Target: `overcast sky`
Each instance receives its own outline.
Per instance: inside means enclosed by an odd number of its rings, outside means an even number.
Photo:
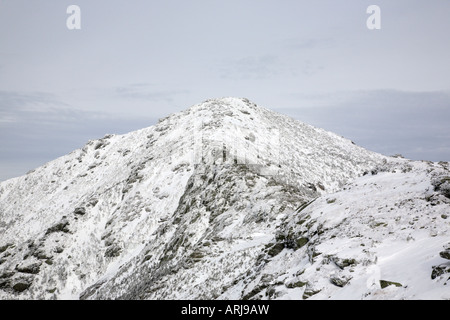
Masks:
[[[421,1],[413,0],[348,0],[344,1],[326,0],[166,0],[162,1],[140,0],[0,0],[0,180],[17,176],[82,146],[89,140],[103,137],[107,133],[124,133],[152,125],[160,118],[211,98],[231,96],[245,97],[262,106],[347,137],[365,148],[388,155],[402,153],[406,158],[450,161],[450,2],[446,0]],[[68,5],[77,4],[81,10],[81,30],[69,30],[66,25]],[[372,3],[381,7],[381,30],[368,30],[366,22],[370,15],[365,11]]]

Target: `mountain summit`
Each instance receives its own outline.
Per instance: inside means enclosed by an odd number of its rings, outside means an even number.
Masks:
[[[98,140],[89,141],[84,147],[34,170],[26,175],[0,183],[0,299],[346,299],[381,299],[450,298],[445,286],[449,281],[450,238],[449,233],[450,178],[448,163],[420,162],[384,156],[361,148],[349,140],[258,106],[246,99],[224,98],[209,100],[162,119],[154,126],[123,135],[108,135]]]

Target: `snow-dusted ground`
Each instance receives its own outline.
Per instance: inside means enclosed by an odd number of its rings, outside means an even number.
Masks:
[[[449,180],[448,163],[417,162],[383,156],[366,150],[341,137],[262,108],[245,99],[226,98],[209,100],[161,120],[157,125],[124,135],[108,135],[25,175],[0,183],[0,299],[7,299],[271,299],[448,299],[448,262],[445,258],[446,246],[450,245],[449,226]]]
[[[449,227],[449,209],[450,199],[435,191],[430,182],[434,177],[448,176],[448,164],[444,165],[406,161],[401,161],[395,164],[386,165],[381,172],[360,177],[345,186],[343,190],[319,198],[299,213],[286,217],[280,230],[282,239],[308,239],[306,244],[298,250],[285,248],[265,265],[260,274],[270,274],[273,278],[268,286],[272,291],[272,298],[283,299],[298,299],[306,293],[315,293],[310,299],[450,299],[450,273],[431,279],[433,266],[450,266],[439,254],[450,246]],[[382,288],[382,281],[394,282],[398,284]],[[267,291],[262,293],[261,298],[267,298]]]

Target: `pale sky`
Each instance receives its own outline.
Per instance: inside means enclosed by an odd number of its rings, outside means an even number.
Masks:
[[[88,140],[100,138],[109,133],[122,134],[152,125],[160,118],[211,98],[228,97],[245,97],[260,105],[302,121],[337,133],[368,149],[388,155],[399,153],[410,159],[441,161],[450,161],[450,2],[446,0],[421,1],[413,0],[348,0],[344,1],[326,0],[220,0],[107,0],[0,0],[0,180],[17,176],[83,146]],[[69,30],[66,25],[68,5],[78,5],[81,10],[81,30]],[[374,4],[381,8],[381,30],[369,30],[366,25],[368,6]]]

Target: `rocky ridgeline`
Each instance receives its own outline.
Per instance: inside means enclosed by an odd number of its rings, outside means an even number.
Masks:
[[[0,298],[39,299],[274,299],[384,298],[399,299],[436,297],[444,299],[449,275],[449,163],[420,162],[387,157],[368,151],[341,137],[262,108],[246,99],[213,99],[162,119],[154,126],[124,135],[108,135],[101,139],[90,141],[82,148],[19,177],[0,183]],[[409,270],[401,269],[407,263]]]

